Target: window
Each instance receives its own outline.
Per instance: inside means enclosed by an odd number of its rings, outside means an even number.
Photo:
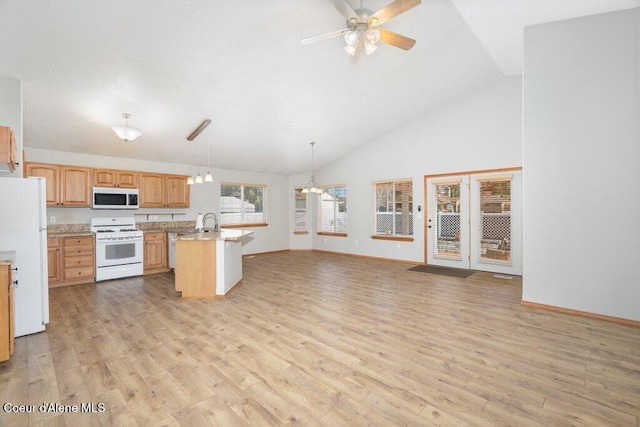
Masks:
[[[375,199],[375,230],[374,237],[408,237],[413,235],[413,223],[412,180],[399,180],[395,181],[378,182],[374,183]]]
[[[334,187],[323,187],[323,191],[320,195],[320,222],[319,233],[340,234],[345,234],[347,230],[346,226],[347,218],[347,190],[346,186],[336,186]]]
[[[266,225],[266,186],[262,185],[248,184],[222,183],[221,188],[221,198],[220,202],[221,210],[221,224],[229,226]]]
[[[307,227],[308,222],[307,215],[307,194],[302,192],[302,188],[294,188],[294,234],[305,234],[308,232]]]

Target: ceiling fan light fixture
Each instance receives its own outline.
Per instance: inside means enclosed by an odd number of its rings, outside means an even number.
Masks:
[[[128,128],[128,119],[132,116],[128,113],[123,113],[122,116],[125,120],[125,126],[115,126],[111,128],[117,135],[121,139],[125,142],[129,142],[134,140],[142,135],[141,131],[132,128]]]
[[[344,48],[347,53],[352,56],[355,56],[356,52],[356,45],[346,45]]]
[[[374,44],[378,44],[377,43],[380,39],[380,31],[376,29],[367,29],[365,35],[367,40]]]
[[[346,32],[344,38],[347,45],[352,46],[356,44],[358,40],[358,33],[355,31],[351,30]]]
[[[364,41],[365,52],[367,56],[371,54],[377,50],[377,45],[373,43],[366,39]]]

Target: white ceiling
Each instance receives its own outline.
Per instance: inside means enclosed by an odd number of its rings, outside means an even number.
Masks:
[[[168,162],[207,165],[207,148],[211,149],[210,166],[290,175],[310,169],[310,142],[315,140],[316,167],[326,163],[436,107],[452,102],[506,75],[521,74],[522,26],[639,6],[640,0],[424,0],[423,4],[386,23],[384,27],[418,40],[410,52],[382,44],[374,54],[349,61],[341,37],[303,46],[299,39],[345,27],[345,21],[328,0],[179,0],[134,0],[84,1],[0,0],[0,75],[22,79],[24,92],[24,145],[30,147]],[[123,124],[122,112],[132,113],[129,125],[144,132],[138,140],[127,144],[118,139],[110,127]],[[214,122],[191,144],[185,139],[206,117]],[[362,0],[365,7],[376,12],[391,0]],[[356,9],[361,1],[347,0]]]

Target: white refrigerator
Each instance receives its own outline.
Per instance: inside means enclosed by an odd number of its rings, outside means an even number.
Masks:
[[[15,251],[14,280],[18,281],[14,289],[15,337],[42,332],[49,321],[49,306],[47,244],[46,191],[44,178],[0,178],[0,251]]]

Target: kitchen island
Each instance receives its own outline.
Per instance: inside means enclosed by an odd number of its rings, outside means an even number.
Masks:
[[[253,231],[229,229],[219,231],[207,230],[203,232],[180,233],[176,236],[175,275],[175,290],[182,293],[182,297],[191,298],[223,298],[232,288],[240,283],[242,279],[242,240],[253,233]]]

